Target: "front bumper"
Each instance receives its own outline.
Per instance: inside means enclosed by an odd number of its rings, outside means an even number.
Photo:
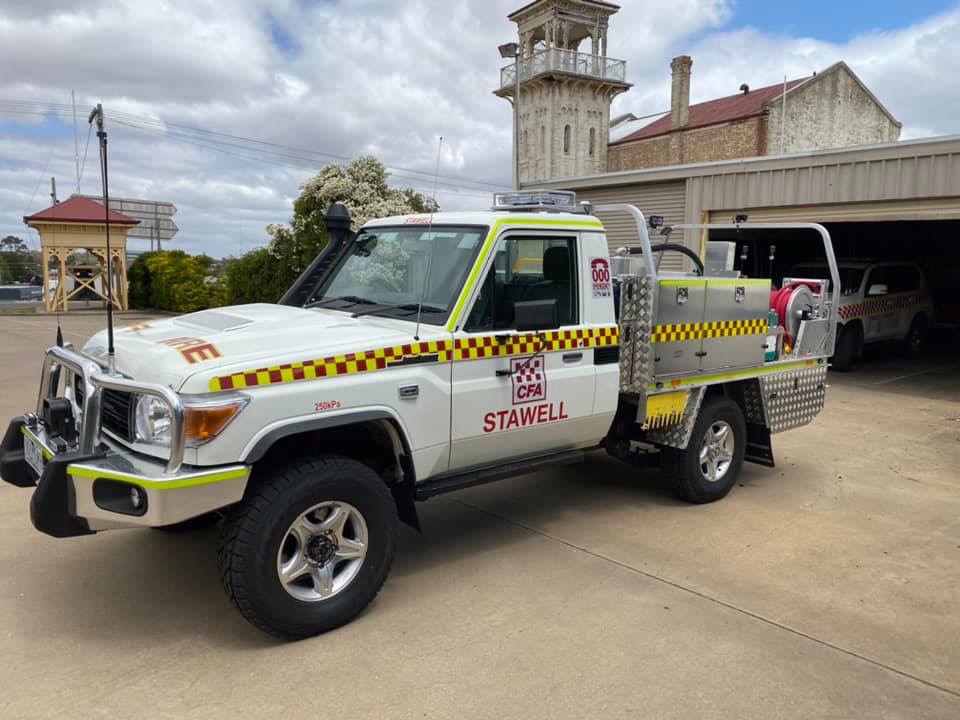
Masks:
[[[28,427],[23,416],[10,421],[0,449],[0,476],[9,483],[21,487],[36,486],[31,502],[31,519],[37,530],[56,537],[68,537],[121,527],[155,527],[173,524],[226,507],[242,499],[250,473],[250,467],[242,464],[209,468],[183,466],[174,473],[167,473],[164,463],[125,451],[104,449],[92,454],[82,454],[76,451],[56,454],[41,423]],[[45,461],[43,474],[39,476],[24,458],[24,442],[31,442],[39,449]],[[134,492],[140,500],[136,505],[132,501]]]

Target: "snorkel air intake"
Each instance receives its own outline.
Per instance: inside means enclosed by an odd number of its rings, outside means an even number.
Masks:
[[[313,295],[322,282],[326,274],[352,242],[356,235],[351,229],[352,220],[346,207],[340,203],[332,203],[324,216],[324,224],[330,236],[330,240],[326,246],[280,299],[278,304],[297,307],[303,307]]]

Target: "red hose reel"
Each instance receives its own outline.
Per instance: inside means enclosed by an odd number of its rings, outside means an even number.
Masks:
[[[815,281],[795,280],[786,284],[778,290],[772,290],[770,296],[770,309],[777,313],[779,323],[784,329],[784,336],[785,344],[792,346],[802,318],[803,311],[812,310],[816,302],[815,296],[821,293],[821,283]]]

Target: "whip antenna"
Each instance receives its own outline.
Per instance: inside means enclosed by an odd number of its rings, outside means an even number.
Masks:
[[[439,136],[434,183],[432,199],[432,203],[427,232],[428,238],[432,243],[432,226],[434,213],[439,207],[436,199],[443,137]],[[426,276],[422,288],[418,304],[416,326],[414,340],[419,341],[419,332],[421,320],[422,307],[427,289],[429,285],[432,263],[433,252],[431,244],[431,251],[428,257]]]
[[[92,124],[96,119],[97,127],[97,135],[100,146],[100,165],[102,181],[106,242],[107,325],[108,339],[108,367],[111,374],[115,372],[115,360],[112,286],[113,282],[113,262],[111,254],[108,179],[107,156],[107,134],[104,129],[104,119],[102,104],[98,103],[88,116],[88,124]]]

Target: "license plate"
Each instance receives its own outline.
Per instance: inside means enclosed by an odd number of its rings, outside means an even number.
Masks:
[[[43,451],[37,443],[28,436],[24,434],[24,456],[27,463],[39,476],[43,475],[45,464],[45,460]]]

